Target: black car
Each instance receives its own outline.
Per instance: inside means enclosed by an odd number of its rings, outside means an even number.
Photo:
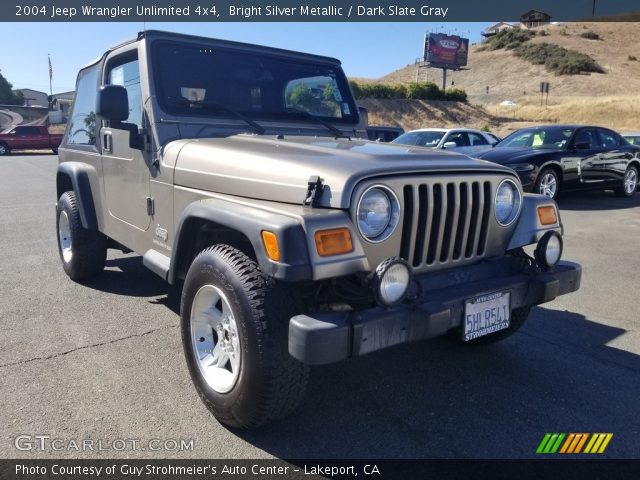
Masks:
[[[520,129],[514,132],[499,143],[492,149],[477,155],[478,158],[505,165],[512,168],[518,173],[525,191],[543,194],[555,199],[560,191],[591,189],[613,189],[619,196],[630,197],[637,190],[640,167],[640,146],[632,145],[614,131],[602,127],[571,125],[553,125]]]

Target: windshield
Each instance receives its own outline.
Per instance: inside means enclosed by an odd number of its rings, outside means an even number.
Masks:
[[[503,147],[518,148],[527,147],[537,149],[557,149],[566,147],[576,128],[566,127],[543,127],[541,128],[532,128],[519,130],[513,133],[496,145],[496,147]]]
[[[218,47],[164,41],[153,44],[153,61],[158,100],[164,111],[175,115],[233,117],[232,110],[249,118],[267,120],[300,119],[302,111],[332,122],[345,123],[357,123],[358,115],[346,78],[339,67],[266,54]],[[219,104],[225,108],[215,110],[206,107]]]
[[[445,134],[445,131],[416,131],[404,133],[391,142],[393,143],[411,145],[434,148],[438,145]]]

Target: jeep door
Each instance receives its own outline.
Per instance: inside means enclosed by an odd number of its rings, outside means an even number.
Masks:
[[[100,141],[102,156],[105,195],[110,215],[145,232],[150,226],[149,192],[150,172],[148,161],[140,147],[131,144],[131,139],[135,145],[142,122],[142,99],[137,48],[126,52],[110,56],[106,61],[102,80],[103,84],[121,85],[125,87],[128,93],[129,111],[129,118],[119,125],[109,125],[107,121],[103,121],[100,131]]]

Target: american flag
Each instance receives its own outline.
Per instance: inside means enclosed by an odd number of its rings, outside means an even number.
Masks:
[[[50,81],[52,79],[53,71],[51,61],[49,56],[48,60],[49,72]]]

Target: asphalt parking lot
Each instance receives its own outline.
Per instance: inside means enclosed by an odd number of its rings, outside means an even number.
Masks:
[[[631,199],[618,199],[611,193],[593,193],[565,196],[559,203],[565,227],[565,257],[583,264],[582,289],[536,309],[523,330],[503,343],[487,347],[471,347],[440,339],[398,347],[365,358],[314,369],[305,401],[291,418],[254,432],[232,432],[216,422],[195,394],[184,362],[179,338],[178,294],[142,265],[139,256],[110,253],[104,276],[85,285],[73,283],[62,272],[56,247],[54,214],[56,157],[51,155],[15,155],[0,160],[0,458],[98,457],[257,458],[509,458],[532,457],[545,432],[613,432],[605,457],[640,457],[640,314],[638,302],[640,282],[640,193]],[[20,451],[13,446],[16,436],[41,434],[64,440],[103,439],[107,444],[115,439],[194,439],[191,451]]]

